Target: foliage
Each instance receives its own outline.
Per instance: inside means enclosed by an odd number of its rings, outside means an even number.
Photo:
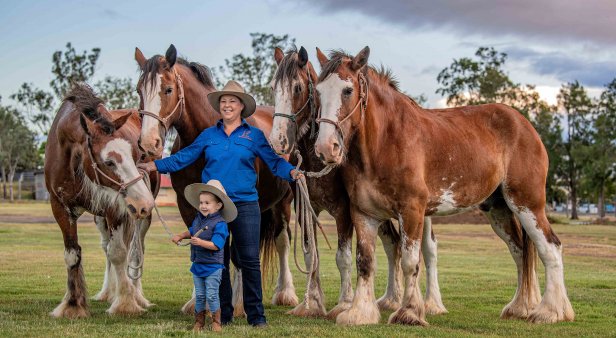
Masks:
[[[17,92],[11,95],[10,98],[18,102],[20,105],[25,116],[40,134],[47,135],[53,118],[55,102],[53,95],[51,93],[35,87],[34,84],[28,83],[23,83]]]
[[[136,86],[130,77],[122,78],[118,78],[107,76],[103,80],[96,83],[94,87],[100,98],[104,101],[107,108],[110,109],[134,108],[139,106],[139,98],[135,90]]]
[[[270,84],[275,73],[275,64],[272,56],[275,48],[278,47],[285,50],[291,47],[295,42],[295,38],[290,38],[288,34],[277,36],[272,34],[260,33],[251,33],[253,54],[250,57],[240,53],[235,55],[230,59],[225,59],[225,67],[222,66],[218,67],[217,78],[218,86],[222,86],[226,80],[235,80],[241,83],[247,92],[253,95],[258,104],[267,105],[274,105],[274,100],[271,91]],[[218,78],[218,75],[223,76],[225,80]]]
[[[61,100],[71,87],[73,83],[83,82],[87,82],[91,79],[95,72],[95,68],[100,54],[100,48],[94,48],[88,53],[85,49],[82,53],[78,54],[70,42],[68,42],[65,51],[55,51],[52,57],[52,72],[54,79],[49,83],[57,98]]]

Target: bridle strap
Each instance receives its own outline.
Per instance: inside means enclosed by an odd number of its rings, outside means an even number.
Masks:
[[[138,110],[139,114],[148,116],[158,120],[165,130],[165,136],[168,131],[174,121],[171,120],[179,108],[179,114],[177,119],[181,118],[181,116],[185,109],[185,99],[183,83],[181,78],[177,72],[177,71],[174,67],[173,70],[179,90],[178,101],[170,114],[166,117],[162,118],[158,115],[148,111],[144,110]]]
[[[343,141],[345,137],[344,133],[340,125],[347,120],[356,112],[359,107],[362,112],[362,121],[366,112],[367,108],[368,100],[368,83],[363,73],[361,71],[358,75],[358,80],[360,87],[359,99],[357,103],[349,115],[339,121],[334,121],[330,119],[320,117],[321,113],[319,111],[319,118],[315,119],[317,123],[327,123],[333,125],[340,134]]]
[[[282,117],[287,118],[293,122],[296,126],[296,129],[299,130],[299,126],[298,126],[296,121],[298,116],[308,105],[310,103],[314,101],[314,95],[313,82],[310,73],[309,69],[306,70],[308,81],[308,88],[309,92],[308,97],[305,103],[294,113],[289,114],[277,113],[273,113],[273,117],[279,116]],[[313,102],[311,105],[311,111],[315,105]]]

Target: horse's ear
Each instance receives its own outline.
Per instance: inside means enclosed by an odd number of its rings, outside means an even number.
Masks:
[[[306,49],[302,46],[299,51],[299,66],[302,68],[307,64],[308,60],[308,55]]]
[[[144,70],[147,60],[144,56],[140,49],[136,47],[135,50],[135,59],[139,66],[142,71]]]
[[[316,50],[317,54],[317,58],[322,68],[329,62],[329,60],[321,50],[317,47]]]
[[[124,113],[117,118],[112,121],[112,125],[113,124],[115,129],[117,130],[121,128],[127,121],[128,119],[132,114],[132,112],[130,111],[128,111]]]
[[[278,47],[276,47],[274,53],[274,58],[278,66],[281,62],[284,56],[284,54],[282,50]]]
[[[169,68],[173,67],[174,63],[175,64],[177,57],[177,51],[174,45],[172,44],[171,44],[166,52],[165,57],[167,63]]]
[[[81,115],[80,113],[80,123],[87,135],[92,136],[94,135],[97,130],[97,128],[95,122],[94,122],[89,119],[82,113]]]
[[[353,59],[352,64],[352,68],[353,70],[357,70],[361,68],[366,65],[369,57],[370,51],[369,46],[365,46]]]
[[[96,108],[97,112],[102,116],[106,118],[110,117],[111,114],[109,112],[105,106],[101,103],[100,102]]]

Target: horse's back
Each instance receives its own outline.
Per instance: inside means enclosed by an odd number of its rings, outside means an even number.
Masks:
[[[257,106],[255,113],[248,119],[248,123],[258,128],[263,131],[263,132],[267,137],[270,133],[272,128],[273,122],[273,118],[274,108],[270,106]]]

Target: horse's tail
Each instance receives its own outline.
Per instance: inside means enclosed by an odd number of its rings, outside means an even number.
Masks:
[[[276,245],[275,241],[278,230],[273,221],[274,219],[274,209],[272,208],[261,213],[260,236],[260,247],[261,263],[262,281],[264,285],[267,285],[271,277],[270,273],[275,270],[275,255]]]
[[[534,296],[533,289],[536,282],[535,279],[536,277],[535,272],[537,261],[537,251],[535,246],[533,242],[527,232],[521,226],[522,236],[522,247],[523,271],[522,286],[521,284],[522,289],[527,290],[525,294],[529,297]],[[528,304],[533,304],[533,300],[528,298]]]

